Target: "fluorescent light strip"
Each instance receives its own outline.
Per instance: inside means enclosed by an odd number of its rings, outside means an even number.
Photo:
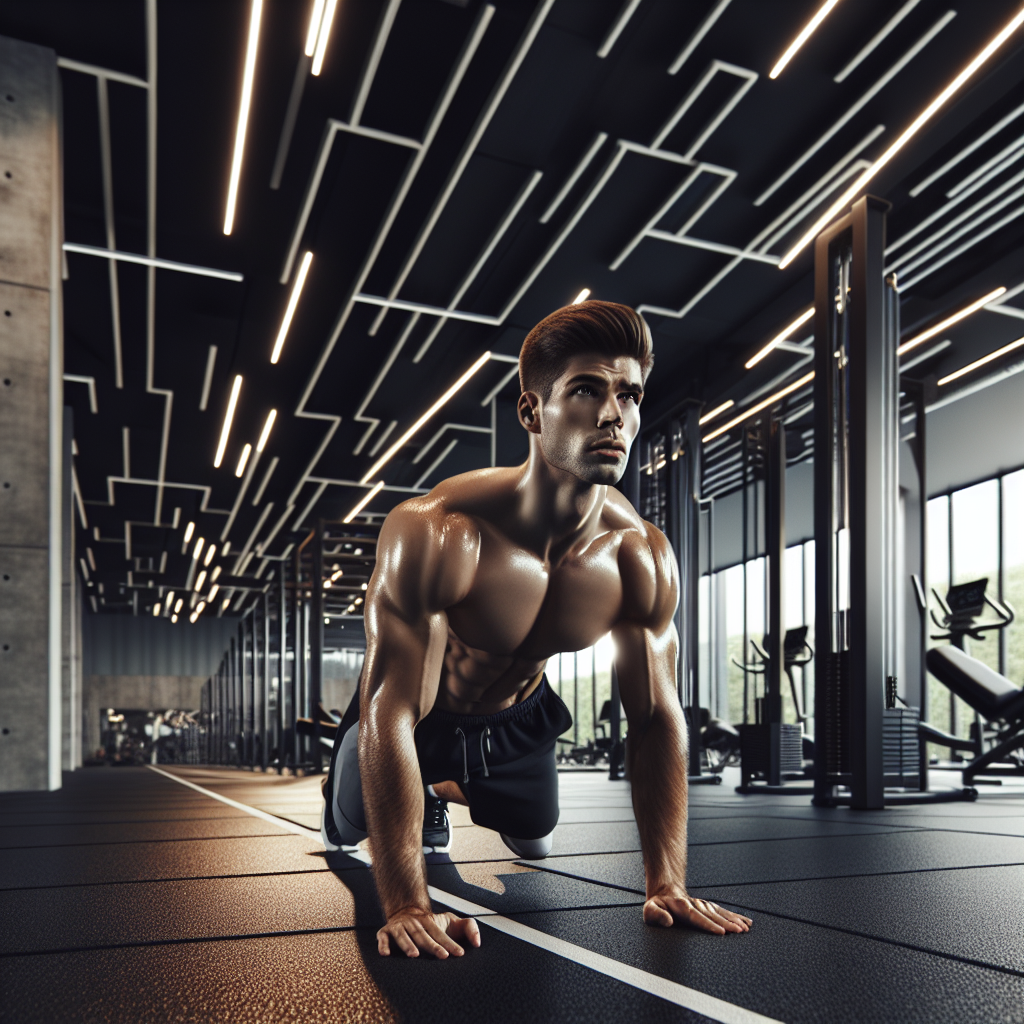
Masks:
[[[932,327],[901,344],[897,349],[897,356],[901,356],[906,352],[927,340],[942,332],[948,327],[960,321],[975,312],[987,303],[1000,296],[1006,291],[1006,287],[999,287],[981,298],[976,300]]]
[[[355,516],[359,514],[382,489],[384,485],[384,481],[380,479],[373,487],[352,509],[342,521],[346,524],[351,523]]]
[[[263,2],[259,0],[252,0],[249,26],[249,30],[238,119],[230,175],[223,233],[230,236],[233,228],[247,127],[249,116]]]
[[[814,316],[814,307],[812,306],[789,324],[776,336],[744,364],[746,369],[750,369],[764,358],[781,342],[787,340],[792,333]]]
[[[735,405],[735,401],[730,399],[704,414],[698,421],[698,425],[703,425]]]
[[[321,22],[324,8],[324,0],[314,0],[307,35],[304,51],[306,56],[313,56]]]
[[[252,450],[252,444],[246,443],[241,453],[235,473],[236,478],[240,478],[243,474],[250,455]]]
[[[187,544],[190,541],[194,531],[195,525],[193,521],[190,521],[186,526],[183,537],[183,542]]]
[[[815,375],[814,370],[810,372],[768,398],[746,410],[703,438],[703,443],[707,443],[720,435],[725,433],[733,427],[773,404],[782,398],[802,387],[813,379]]]
[[[215,544],[211,544],[207,549],[203,562],[203,566],[209,566],[216,553],[217,548]]]
[[[307,251],[304,255],[294,283],[292,291],[271,356],[271,363],[276,364],[278,360],[299,300],[313,255],[311,251]]]
[[[877,173],[894,158],[899,151],[975,73],[1024,22],[1023,7],[1004,27],[917,117],[911,124],[869,168],[844,192],[783,257],[779,264],[779,269],[785,269],[795,258],[840,212],[847,208],[852,200]]]
[[[947,384],[1014,350],[1024,346],[1024,335],[1014,341],[938,380],[938,387]]]
[[[262,452],[265,447],[276,418],[277,413],[276,409],[271,409],[268,415],[256,447],[256,452]]]
[[[314,76],[318,76],[321,72],[332,25],[337,6],[337,0],[327,0],[320,28],[312,65],[311,72]]]
[[[579,304],[587,300],[591,294],[591,288],[583,288],[573,301],[572,304]]]
[[[242,381],[242,375],[236,375],[234,379],[225,416],[214,462],[215,468],[219,468],[222,462],[236,408]]]
[[[153,617],[159,617],[161,612],[161,605],[158,601],[153,607],[153,611],[152,613]]]
[[[193,589],[197,592],[202,590],[207,577],[207,572],[204,568],[199,574]]]
[[[409,428],[399,438],[373,466],[365,473],[360,482],[364,484],[368,483],[379,471],[430,418],[460,390],[491,358],[491,352],[487,351],[481,355],[463,375]]]
[[[904,5],[852,59],[839,73],[834,76],[834,82],[838,84],[844,81],[877,47],[917,5],[921,0],[909,0]]]
[[[840,0],[826,0],[815,14],[790,45],[769,73],[769,78],[773,80],[777,78],[795,55]]]
[[[203,537],[199,537],[197,540],[192,557],[194,561],[198,561],[199,558],[202,552],[205,541]]]

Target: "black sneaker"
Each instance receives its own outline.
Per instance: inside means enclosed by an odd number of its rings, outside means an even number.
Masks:
[[[425,806],[424,810],[423,841],[424,854],[435,853],[446,853],[450,850],[452,841],[452,832],[450,820],[447,809],[447,802],[441,798],[435,797],[425,790],[424,795]]]

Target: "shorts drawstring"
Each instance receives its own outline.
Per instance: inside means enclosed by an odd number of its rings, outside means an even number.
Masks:
[[[464,766],[463,784],[468,784],[469,780],[467,747],[465,734],[460,726],[455,729],[455,731],[461,738],[461,742]]]
[[[483,730],[481,730],[479,739],[481,760],[483,765],[484,776],[489,777],[489,771],[486,760],[485,749],[485,742],[489,751],[490,746],[490,738],[491,728],[487,727]],[[461,727],[456,727],[455,732],[460,738],[464,765],[463,784],[469,784],[467,741],[465,734]]]
[[[480,733],[480,751],[485,777],[489,777],[489,772],[484,751],[485,739],[486,738],[487,747],[490,748],[490,727],[485,727],[487,728]]]

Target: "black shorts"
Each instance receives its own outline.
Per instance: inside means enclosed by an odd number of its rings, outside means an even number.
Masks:
[[[572,725],[571,714],[545,677],[527,699],[491,716],[469,716],[433,708],[415,728],[414,737],[423,785],[452,780],[458,782],[468,801],[473,822],[520,840],[537,839],[552,833],[559,817],[557,772],[555,755],[556,739]],[[336,784],[330,779],[328,792],[336,792],[338,809],[353,827],[366,831],[354,738],[342,732],[357,721],[359,696],[358,689],[336,737],[331,767],[333,777],[341,760],[342,776]]]

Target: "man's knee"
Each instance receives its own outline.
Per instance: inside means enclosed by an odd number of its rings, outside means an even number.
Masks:
[[[549,855],[552,848],[553,832],[536,839],[516,839],[503,833],[499,833],[505,845],[518,856],[524,859],[543,859]]]

